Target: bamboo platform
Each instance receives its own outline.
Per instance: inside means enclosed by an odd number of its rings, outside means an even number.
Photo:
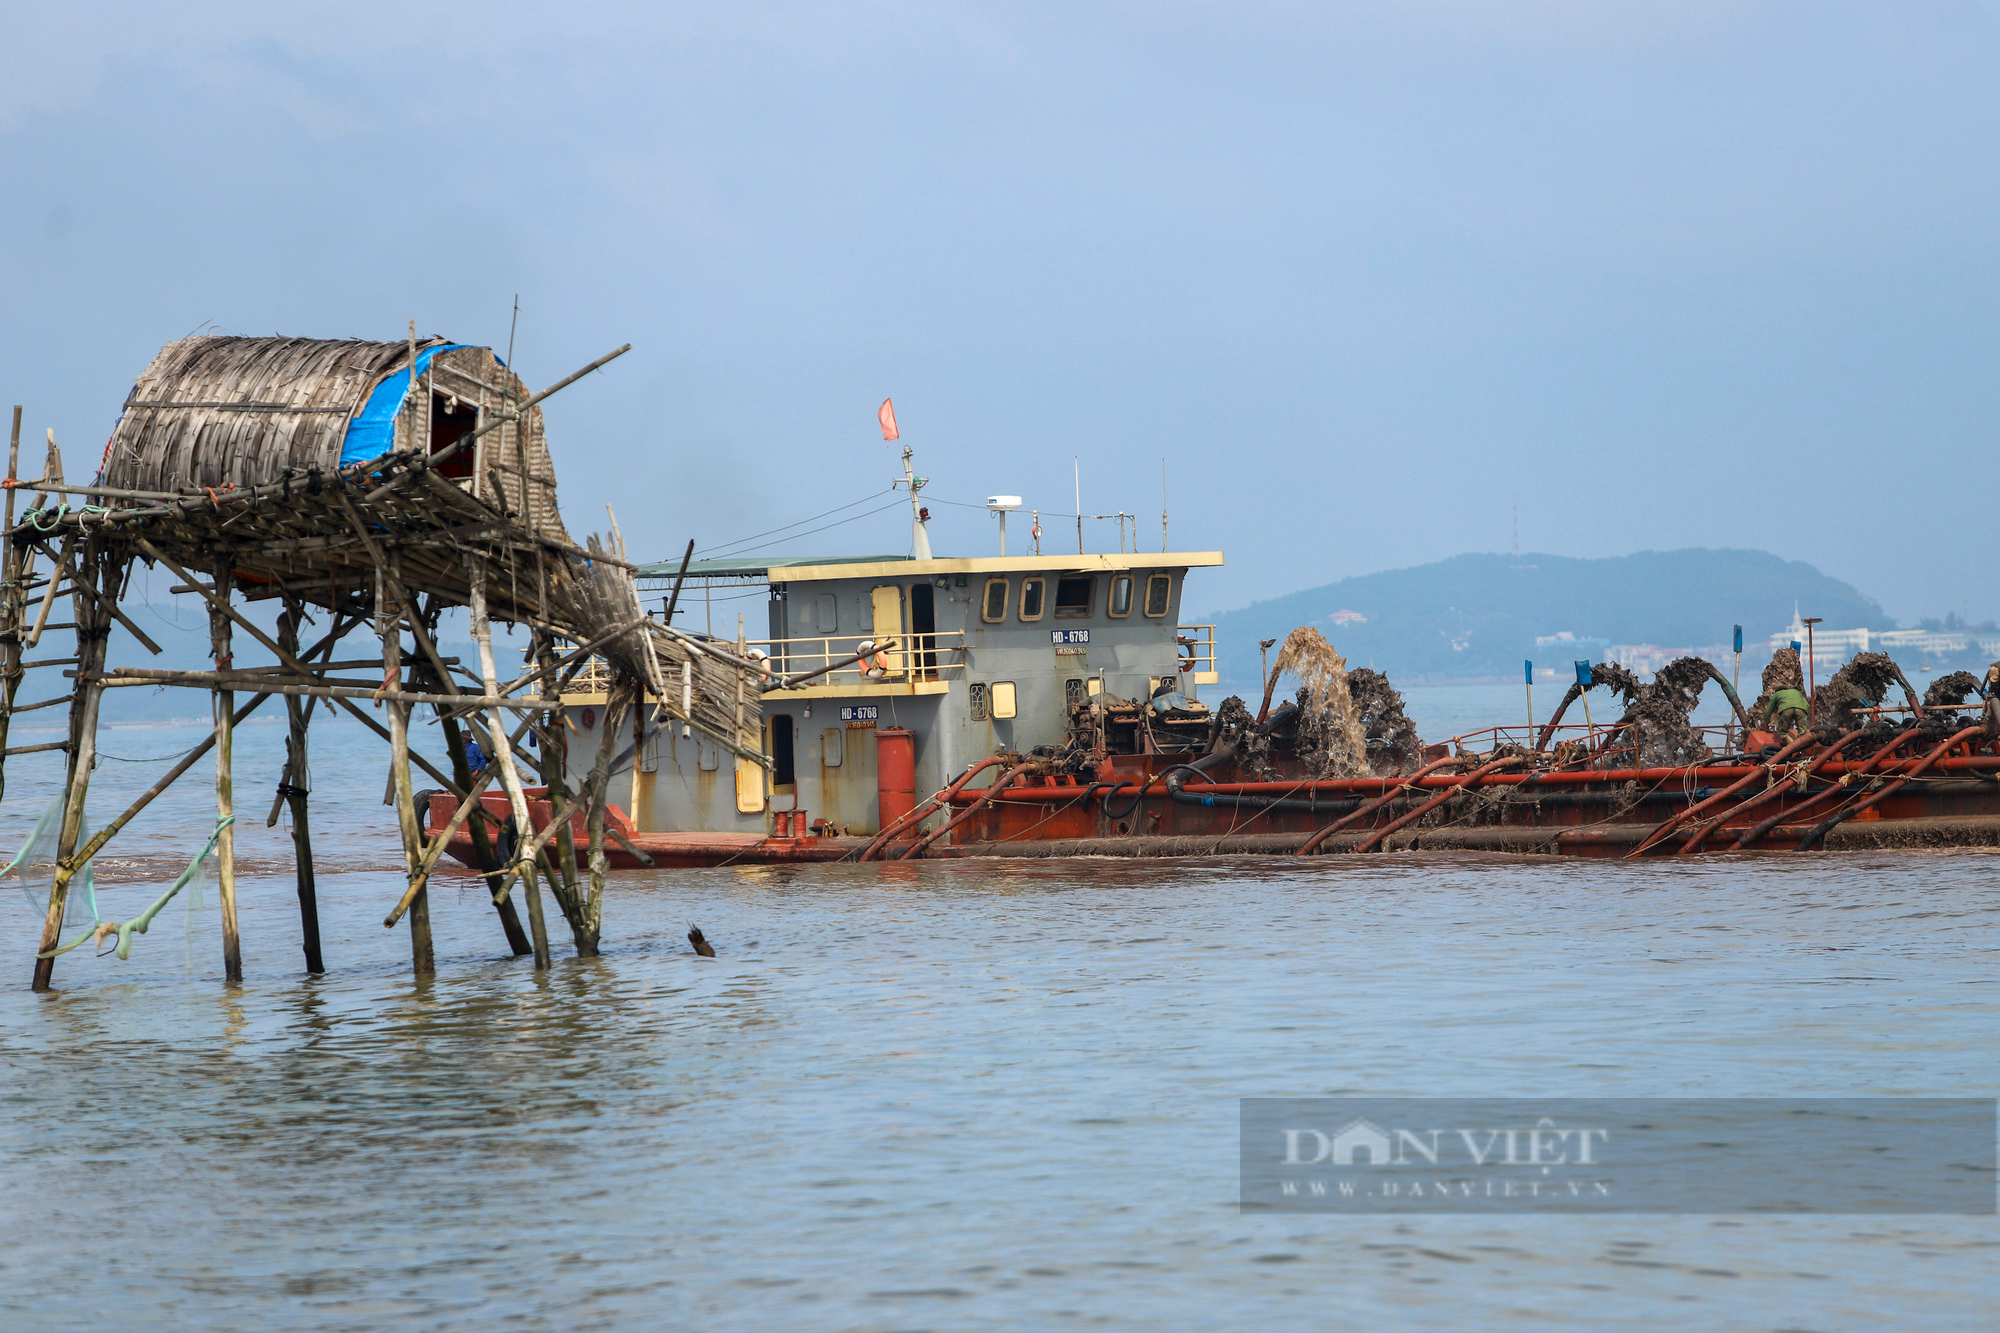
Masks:
[[[52,430],[40,476],[20,480],[21,407],[12,414],[0,571],[0,800],[7,756],[60,748],[68,759],[56,861],[32,984],[47,990],[59,952],[69,886],[94,855],[211,750],[216,762],[218,866],[226,982],[243,979],[234,885],[233,728],[272,697],[285,700],[288,755],[267,823],[291,811],[306,970],[324,971],[312,863],[307,759],[312,715],[322,706],[354,716],[385,741],[405,855],[405,886],[384,925],[408,918],[415,971],[433,971],[426,883],[453,837],[465,831],[510,947],[550,966],[542,886],[554,897],[581,955],[596,953],[603,906],[608,781],[615,724],[579,792],[566,790],[561,687],[587,666],[609,673],[607,712],[620,723],[650,694],[665,714],[743,759],[759,762],[761,669],[646,617],[617,530],[576,543],[562,526],[539,404],[629,350],[623,347],[534,393],[489,350],[414,336],[402,342],[209,337],[170,343],[135,384],[93,481],[70,485]],[[92,837],[81,833],[104,691],[162,684],[209,692],[215,733]],[[138,561],[166,571],[209,612],[211,670],[188,671],[109,663],[114,630],[156,655],[162,649],[117,606]],[[534,669],[504,684],[497,677],[490,630],[495,619],[529,628]],[[67,705],[67,741],[7,749],[15,714]],[[410,750],[409,718],[420,706],[436,710],[450,757],[448,773]],[[585,820],[581,854],[567,818],[538,838],[524,791],[531,780]],[[435,638],[443,612],[469,609],[478,669],[440,655]],[[413,766],[452,797],[456,809],[437,834],[426,838],[415,802]],[[20,688],[31,669],[60,667],[70,682],[67,693],[24,704]],[[364,625],[381,643],[380,661],[333,661],[333,648]],[[75,633],[74,657],[31,661],[26,656],[52,628]],[[272,655],[276,666],[237,667],[234,656],[239,631]],[[244,602],[281,602],[275,636],[243,613]],[[475,776],[468,759],[467,731],[475,732],[492,761]],[[505,815],[488,814],[480,798],[496,782],[507,799]],[[534,735],[537,773],[524,774],[521,740]],[[319,611],[325,630],[307,647],[302,632]],[[512,896],[518,884],[529,908],[525,932]],[[70,621],[51,625],[51,608],[67,598]],[[33,497],[16,519],[18,493]]]

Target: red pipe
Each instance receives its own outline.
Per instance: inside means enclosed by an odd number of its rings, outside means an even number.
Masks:
[[[1771,816],[1738,836],[1727,850],[1733,851],[1743,849],[1789,818],[1795,819],[1807,810],[1843,789],[1839,784],[1825,789],[1800,805]],[[1921,728],[1910,728],[1897,736],[1862,763],[1858,771],[1851,766],[1843,778],[1850,774],[1861,775],[1911,737],[1917,735]]]
[[[860,861],[868,861],[874,858],[885,844],[899,834],[912,823],[925,817],[942,801],[949,801],[977,774],[1001,762],[1001,756],[987,757],[977,762],[946,788],[934,794],[879,832],[875,838],[856,859]]]
[[[1516,785],[1531,782],[1549,786],[1568,785],[1613,784],[1629,781],[1656,782],[1693,777],[1710,782],[1760,775],[1765,770],[1760,766],[1711,766],[1551,772],[1536,774],[1493,774],[1486,785]],[[1381,793],[1385,788],[1411,782],[1410,777],[1379,779],[1337,779],[1205,784],[1198,789],[1206,795],[1275,795],[1342,792],[1358,796]],[[1032,804],[1073,795],[1079,788],[1067,785],[1050,784],[1013,788],[994,799]],[[2000,771],[2000,756],[1980,755],[1942,760],[1934,767],[1947,771]],[[1824,775],[1836,775],[1858,765],[1834,761],[1821,770]],[[1424,785],[1433,789],[1455,780],[1427,778]],[[1166,792],[1164,785],[1154,782],[1145,789],[1148,795]]]
[[[1776,783],[1705,821],[1675,852],[1676,856],[1688,855],[1699,850],[1703,842],[1728,820],[1783,795],[1785,783]],[[1862,730],[1857,727],[1842,735],[1806,764],[1806,777],[1813,776]]]
[[[1626,860],[1639,856],[1665,838],[1674,830],[1693,817],[1719,804],[1751,784],[1761,775],[1771,773],[1779,763],[1818,738],[1814,733],[1806,733],[1794,739],[1769,760],[1764,762],[1723,791],[1670,817],[1657,826],[1631,851],[1627,853]]]
[[[1458,781],[1452,790],[1445,792],[1374,832],[1354,849],[1356,854],[1371,851],[1387,837],[1437,806],[1441,805],[1470,788],[1495,769],[1525,762],[1525,757],[1517,755],[1493,760]]]
[[[1023,762],[1011,769],[948,823],[915,842],[895,859],[900,860],[912,859],[937,840],[966,822],[1000,791],[1032,765]]]
[[[1942,743],[1911,770],[1848,810],[1837,812],[1816,826],[1805,835],[1794,850],[1807,851],[1837,824],[1858,814],[1891,795],[1926,771],[1958,743],[1985,730],[1983,724],[1964,729]]]
[[[1363,806],[1323,828],[1306,841],[1294,855],[1308,856],[1330,835],[1379,810],[1436,769],[1462,762],[1459,758],[1447,758],[1434,761],[1424,766],[1393,789],[1385,791],[1378,799]]]

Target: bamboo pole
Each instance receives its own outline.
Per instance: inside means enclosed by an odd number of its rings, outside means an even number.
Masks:
[[[606,698],[606,716],[602,719],[596,761],[586,783],[587,807],[589,886],[584,915],[590,925],[594,953],[598,925],[601,920],[607,865],[604,844],[609,781],[617,737],[617,724],[622,706],[633,696],[644,697],[641,688],[635,683]],[[635,752],[634,763],[636,770],[638,757]],[[636,715],[641,711],[635,706],[633,710]]]
[[[12,535],[16,500],[15,487],[10,484],[5,490],[4,511],[4,538],[0,538],[0,798],[4,798],[6,743],[22,674],[20,663],[22,652],[18,627],[25,590],[21,586],[20,567],[21,545]],[[23,408],[18,404],[13,406],[7,478],[11,484],[18,476],[20,436]]]
[[[96,735],[102,694],[100,689],[81,686],[71,709],[69,764],[64,807],[58,835],[56,869],[52,879],[38,955],[48,954],[60,945],[60,935],[70,881],[88,859],[76,857],[91,770],[94,766]],[[107,631],[94,621],[85,628],[79,609],[79,669],[101,666],[106,649]],[[31,985],[38,993],[50,989],[54,964],[53,957],[37,957]]]
[[[512,748],[498,706],[490,708],[488,726],[493,746],[492,763],[497,766],[515,819],[518,865],[528,900],[531,934],[537,970],[546,970],[550,965],[549,947],[540,893],[533,870],[530,847],[534,837],[532,822],[514,761]],[[472,630],[480,659],[482,685],[488,697],[495,695],[497,680],[485,594],[486,565],[476,556],[468,557]]]
[[[414,883],[423,848],[415,808],[409,761],[408,708],[400,702],[389,702],[387,708],[391,738],[391,777],[405,857],[405,883]],[[402,608],[387,591],[393,575],[387,566],[377,566],[377,627],[381,637],[385,687],[394,687],[400,679],[402,656],[401,625]],[[419,977],[429,977],[436,971],[426,889],[419,886],[409,910],[413,971]]]
[[[307,701],[299,696],[286,697],[288,726],[286,770],[279,794],[289,803],[295,852],[295,874],[302,929],[302,945],[308,973],[316,976],[325,972],[316,897],[316,878],[311,845],[308,803],[308,726]],[[298,629],[305,611],[298,599],[288,597],[279,621],[279,643],[295,657],[299,655]],[[330,649],[333,640],[330,635],[326,646]]]
[[[543,703],[490,695],[458,695],[383,689],[369,684],[321,685],[278,680],[248,670],[221,673],[121,667],[112,670],[101,683],[111,686],[171,685],[208,689],[225,688],[246,693],[263,693],[327,699],[344,703],[355,700],[420,705],[429,704],[481,709],[495,708],[527,713],[543,711]],[[460,785],[429,768],[425,770],[455,792]],[[411,761],[424,768],[422,756],[413,753]],[[377,730],[387,739],[387,733],[377,724]]]
[[[435,837],[418,870],[425,879],[459,826],[477,805],[479,796],[496,774],[489,764],[484,776],[475,781],[465,747],[465,738],[455,713],[440,704],[437,711],[455,777],[468,795],[448,827]],[[474,858],[485,879],[490,899],[498,895],[501,884],[501,867],[487,828],[488,820],[483,817],[470,821]],[[511,952],[518,958],[533,951],[511,897],[493,903]]]
[[[403,897],[384,919],[384,927],[393,927],[425,886],[430,874],[447,849],[452,838],[474,812],[480,810],[482,796],[499,774],[497,766],[489,764],[469,786],[468,793],[460,802],[444,828],[433,836]],[[511,871],[504,869],[486,876],[496,906],[511,907],[511,899],[503,896],[511,883]],[[524,719],[512,735],[516,739],[524,735],[531,723]],[[474,831],[481,830],[484,818],[472,822]],[[516,949],[517,956],[530,952],[529,946]]]
[[[222,919],[225,984],[241,985],[242,971],[235,890],[233,803],[233,692],[220,685],[213,694],[216,740],[217,775],[216,780],[218,822],[224,821],[217,842],[218,870],[218,894]],[[232,619],[228,614],[229,561],[219,560],[215,572],[216,587],[220,590],[219,600],[211,603],[211,642],[217,673],[226,672],[232,664]]]
[[[578,882],[574,837],[567,818],[555,833],[556,853],[552,860],[551,888],[571,927],[580,956],[596,956],[596,935],[589,930],[584,910],[584,898]],[[543,696],[552,705],[546,714],[547,724],[540,733],[541,743],[536,748],[537,764],[553,810],[569,803],[563,748],[559,740],[551,744],[551,737],[560,737],[564,731],[560,691],[552,698]],[[547,666],[554,654],[549,635],[536,635],[536,657]]]

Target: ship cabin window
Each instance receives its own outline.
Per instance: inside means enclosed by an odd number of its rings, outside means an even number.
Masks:
[[[1094,597],[1094,578],[1086,575],[1059,578],[1057,585],[1054,614],[1058,618],[1081,618],[1090,616]]]
[[[1009,581],[1003,578],[994,578],[987,581],[985,585],[982,606],[982,620],[988,623],[996,623],[1005,620],[1009,595]]]
[[[1046,579],[1038,577],[1024,579],[1018,613],[1019,619],[1025,622],[1042,619],[1045,609]]]
[[[1132,609],[1133,581],[1131,575],[1117,575],[1112,578],[1110,595],[1108,600],[1107,613],[1114,617],[1124,617],[1129,615]]]
[[[479,414],[476,408],[447,393],[432,392],[429,436],[429,452],[434,455],[441,453],[455,445],[477,427]],[[438,476],[455,479],[470,479],[474,473],[474,450],[461,450],[435,467]]]
[[[1165,616],[1169,610],[1172,576],[1162,573],[1150,576],[1147,582],[1143,612],[1146,616],[1156,618]]]
[[[968,685],[968,710],[971,721],[986,721],[990,719],[990,696],[989,687],[984,682],[973,682]]]
[[[837,599],[833,593],[819,594],[814,601],[813,627],[816,632],[824,634],[835,634],[838,628]]]
[[[993,718],[997,720],[1013,719],[1017,714],[1016,685],[1012,682],[996,682],[991,685],[991,705]]]

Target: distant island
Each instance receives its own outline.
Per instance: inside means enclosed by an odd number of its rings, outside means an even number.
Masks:
[[[1573,660],[1727,650],[1735,624],[1744,626],[1746,668],[1768,660],[1767,641],[1793,623],[1795,612],[1822,618],[1824,630],[1894,631],[1896,625],[1875,600],[1810,565],[1754,550],[1693,548],[1592,559],[1536,554],[1468,554],[1417,567],[1356,576],[1260,602],[1216,617],[1223,680],[1239,690],[1257,679],[1259,640],[1282,637],[1298,625],[1315,625],[1354,666],[1373,666],[1401,682],[1477,678],[1520,678],[1524,659],[1565,677]],[[1952,638],[1899,633],[1912,644],[1886,648],[1901,660],[1942,659],[1962,640],[1961,656],[1976,657],[1983,651],[1974,626]]]

